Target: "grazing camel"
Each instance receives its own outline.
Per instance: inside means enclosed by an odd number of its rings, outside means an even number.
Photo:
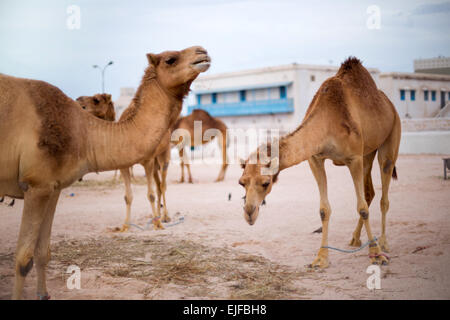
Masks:
[[[24,198],[24,206],[16,253],[15,282],[12,298],[17,299],[21,297],[25,279],[35,262],[37,270],[37,294],[39,299],[48,299],[46,284],[46,267],[50,257],[49,243],[54,212],[61,190],[71,185],[86,173],[111,170],[128,167],[150,156],[154,153],[162,138],[178,117],[182,107],[183,98],[188,94],[191,83],[199,74],[209,69],[210,59],[205,49],[198,47],[193,47],[180,51],[169,51],[158,54],[147,54],[149,65],[146,69],[140,85],[133,99],[133,110],[127,121],[115,123],[99,119],[80,108],[78,104],[57,88],[45,82],[0,75],[0,112],[3,116],[0,120],[0,150],[0,197],[5,195],[15,198]]]
[[[84,109],[95,116],[101,119],[109,121],[115,121],[115,112],[113,103],[110,94],[97,94],[93,96],[79,96],[76,100],[81,106]]]
[[[356,58],[351,57],[342,64],[336,75],[326,80],[321,86],[314,97],[300,126],[293,132],[279,140],[279,154],[275,155],[274,149],[259,146],[257,153],[251,156],[252,163],[248,160],[242,163],[244,170],[239,182],[246,190],[244,217],[249,224],[253,225],[258,216],[260,204],[271,190],[280,171],[307,160],[318,185],[320,196],[320,215],[322,222],[322,244],[311,267],[327,268],[328,264],[328,226],[331,210],[328,200],[326,174],[324,167],[324,159],[331,159],[337,165],[345,165],[349,168],[353,181],[357,198],[357,210],[360,217],[350,245],[361,246],[360,235],[363,224],[371,242],[369,246],[369,253],[372,263],[383,264],[387,263],[387,259],[381,250],[388,251],[388,244],[386,238],[386,216],[389,206],[388,193],[391,177],[397,178],[395,164],[397,159],[401,133],[401,123],[394,106],[384,93],[377,89],[376,85],[369,73]],[[382,233],[378,244],[372,234],[369,222],[369,206],[374,196],[371,174],[372,164],[377,151],[382,183],[382,195],[380,204],[382,215]]]
[[[209,113],[201,109],[195,109],[190,115],[180,118],[173,127],[174,131],[177,129],[183,129],[190,134],[188,136],[184,137],[181,143],[178,147],[181,164],[181,176],[180,183],[184,183],[184,166],[186,166],[189,177],[187,182],[193,183],[189,164],[184,162],[184,148],[187,147],[193,148],[209,142],[215,138],[215,133],[220,133],[217,139],[219,147],[222,153],[222,167],[218,177],[215,181],[218,182],[224,179],[226,170],[228,165],[226,150],[227,148],[227,126],[222,121],[217,118],[212,117]],[[195,139],[194,130],[194,121],[200,121],[202,126],[201,137]],[[209,130],[211,133],[211,139],[205,139],[205,133]],[[216,132],[210,131],[212,130],[216,130]]]

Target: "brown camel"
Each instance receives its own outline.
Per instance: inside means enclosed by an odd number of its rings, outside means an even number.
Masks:
[[[110,94],[97,94],[93,96],[79,96],[76,100],[81,106],[84,109],[95,116],[101,119],[109,121],[115,121],[115,115],[114,106]]]
[[[5,195],[15,198],[24,198],[24,206],[16,253],[15,284],[12,298],[17,299],[21,297],[25,278],[35,262],[37,270],[37,297],[44,299],[48,298],[45,273],[50,254],[49,246],[52,223],[55,209],[61,189],[67,187],[88,172],[96,172],[128,167],[150,156],[154,153],[162,138],[178,117],[182,107],[182,100],[188,92],[192,81],[202,72],[209,68],[210,58],[202,47],[192,47],[181,51],[171,51],[158,54],[147,54],[149,65],[146,69],[140,85],[133,100],[133,111],[127,121],[116,123],[101,120],[82,110],[76,102],[69,98],[57,88],[45,82],[0,75],[0,112],[3,116],[0,121],[0,151],[0,197]]]
[[[111,94],[97,94],[93,96],[80,96],[75,100],[81,105],[83,109],[87,110],[88,112],[101,119],[109,121],[115,121],[115,114],[114,105],[111,98]],[[135,179],[133,173],[132,166],[130,170],[131,174],[131,178]],[[117,170],[115,170],[113,179],[115,180],[117,176]]]
[[[179,153],[181,164],[181,176],[180,183],[184,183],[184,166],[186,166],[189,177],[188,182],[193,184],[189,163],[184,163],[184,151],[185,147],[190,147],[192,151],[196,147],[209,142],[217,135],[220,135],[217,139],[219,147],[222,153],[222,167],[218,177],[215,181],[218,182],[224,179],[226,170],[228,165],[226,150],[227,148],[227,126],[222,121],[217,118],[212,117],[209,113],[201,109],[194,109],[190,115],[179,118],[174,127],[174,131],[177,129],[183,129],[190,134],[179,138],[181,142],[178,146]],[[201,124],[201,137],[195,139],[194,130],[194,122],[198,120]]]
[[[357,210],[360,217],[350,245],[361,246],[360,235],[363,224],[371,242],[369,246],[369,253],[372,263],[383,264],[387,263],[387,258],[380,250],[387,252],[389,248],[386,238],[386,216],[389,206],[388,193],[391,177],[396,178],[395,164],[397,159],[401,133],[400,119],[393,105],[384,93],[377,89],[376,85],[369,73],[356,58],[349,58],[341,66],[336,75],[326,80],[321,86],[312,101],[301,124],[295,131],[279,140],[279,155],[275,154],[277,150],[266,146],[260,146],[255,154],[242,164],[244,171],[239,181],[246,191],[244,210],[244,217],[250,225],[254,224],[259,212],[259,206],[270,191],[280,171],[307,160],[317,182],[320,194],[320,215],[322,222],[322,242],[316,258],[310,266],[324,268],[328,267],[328,224],[331,213],[331,209],[328,200],[326,175],[324,167],[324,159],[331,159],[337,165],[346,165],[349,169],[353,180],[357,198]],[[378,243],[373,237],[369,222],[369,206],[374,196],[371,174],[372,164],[377,151],[382,183],[382,195],[380,204],[382,215],[382,233]]]

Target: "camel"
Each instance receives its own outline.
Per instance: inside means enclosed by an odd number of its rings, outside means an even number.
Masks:
[[[326,80],[321,86],[314,97],[301,124],[296,130],[274,142],[263,145],[245,161],[240,162],[244,170],[239,182],[246,190],[244,209],[244,218],[252,226],[258,217],[260,204],[270,192],[280,172],[303,161],[307,160],[317,183],[320,195],[320,216],[322,223],[322,242],[316,257],[310,266],[314,268],[328,268],[328,225],[331,213],[331,209],[328,201],[326,173],[324,167],[324,159],[331,159],[335,165],[346,165],[351,173],[357,198],[357,209],[359,220],[350,243],[351,246],[361,246],[360,234],[363,224],[370,240],[369,249],[369,256],[373,264],[387,264],[388,258],[381,250],[388,253],[389,249],[386,237],[386,215],[389,208],[388,192],[391,178],[397,178],[395,165],[398,155],[401,133],[400,119],[393,104],[382,91],[377,89],[376,85],[369,73],[357,58],[349,57],[341,66],[336,75]],[[372,233],[369,222],[369,206],[375,195],[371,177],[372,164],[377,151],[382,183],[382,195],[380,203],[382,218],[382,233],[378,243]],[[279,149],[276,149],[274,143],[278,143]]]
[[[205,139],[205,132],[212,129],[220,132],[219,137],[217,140],[222,153],[222,167],[216,180],[216,182],[223,181],[228,164],[226,151],[227,147],[227,126],[220,120],[211,116],[207,111],[200,109],[194,109],[190,115],[179,118],[174,127],[174,131],[177,129],[183,129],[190,134],[189,136],[183,137],[182,143],[178,145],[179,154],[181,163],[181,176],[180,183],[184,183],[184,166],[186,166],[189,177],[187,182],[193,183],[189,164],[184,162],[184,148],[188,146],[192,149],[198,146],[207,143],[216,137],[212,135],[210,140]],[[194,130],[194,121],[200,121],[202,126],[201,139],[195,139]]]
[[[74,101],[57,88],[43,81],[18,78],[0,74],[0,112],[3,116],[0,121],[0,150],[0,197],[6,195],[13,198],[24,198],[24,205],[16,252],[15,280],[12,299],[20,299],[25,279],[35,262],[37,273],[37,295],[39,299],[49,299],[46,284],[46,267],[50,257],[50,239],[52,223],[56,206],[61,190],[71,185],[86,173],[112,170],[129,166],[151,156],[155,151],[164,135],[177,119],[181,110],[183,98],[188,94],[192,81],[201,73],[208,69],[211,61],[205,49],[197,46],[178,51],[168,51],[158,54],[146,54],[149,64],[145,71],[139,87],[133,99],[132,111],[127,121],[115,123],[99,119],[84,110]]]
[[[166,133],[163,137],[155,152],[154,156],[141,162],[146,171],[148,191],[148,197],[152,206],[153,216],[153,221],[155,229],[165,229],[159,220],[161,204],[161,194],[163,201],[163,209],[164,207],[162,222],[170,222],[167,209],[165,196],[166,186],[167,169],[170,161],[170,134]],[[115,115],[114,106],[111,100],[111,95],[107,94],[97,94],[93,96],[81,96],[75,100],[86,110],[98,118],[109,121],[115,121]],[[131,186],[131,180],[134,179],[132,167],[121,169],[121,174],[124,181],[126,193],[125,200],[127,209],[126,214],[126,218],[122,228],[114,230],[123,232],[127,231],[130,225],[131,205],[133,197]],[[131,114],[132,108],[127,108],[122,114],[120,121],[125,121]],[[152,183],[154,178],[156,183],[158,200],[156,210],[155,207],[155,198]],[[116,179],[117,169],[114,174],[114,179]]]
[[[95,116],[101,119],[109,121],[115,121],[115,112],[113,103],[110,94],[97,94],[93,96],[79,96],[76,100],[81,106],[84,109]]]
[[[166,191],[166,180],[168,168],[170,160],[170,144],[171,130],[169,129],[164,135],[154,153],[149,157],[147,157],[138,163],[144,167],[147,181],[147,197],[151,204],[153,216],[152,222],[155,230],[164,228],[161,222],[170,222],[171,220],[168,214],[165,195]],[[133,196],[131,187],[132,167],[120,169],[121,175],[123,179],[125,187],[125,195],[124,199],[126,204],[126,217],[123,226],[115,231],[125,232],[129,230],[131,218],[131,205],[133,200]],[[119,121],[126,121],[130,115],[127,111],[132,109],[126,109],[122,115]],[[155,180],[157,193],[157,202],[155,207],[155,197],[153,187],[153,180]],[[162,195],[163,215],[162,219],[160,219],[161,199]]]

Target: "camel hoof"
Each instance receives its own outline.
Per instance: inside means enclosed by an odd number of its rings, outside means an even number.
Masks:
[[[159,218],[157,220],[156,218],[153,222],[154,226],[154,230],[163,230],[165,229],[161,222]]]
[[[118,231],[119,232],[124,233],[122,232],[127,232],[129,229],[129,225],[124,224]]]
[[[389,253],[390,249],[386,240],[382,239],[380,239],[379,242],[380,247],[383,252]]]
[[[361,247],[362,243],[361,245],[361,240],[359,239],[352,238],[352,239],[349,244],[350,246],[357,247]]]
[[[319,255],[312,263],[312,264],[306,266],[310,269],[318,270],[328,268],[329,266],[329,262],[328,257],[322,256],[320,257]]]
[[[167,223],[171,221],[171,219],[168,215],[164,215],[162,219],[162,222]]]
[[[372,265],[381,265],[385,266],[389,264],[388,260],[385,256],[381,256],[382,255],[378,256],[370,257]]]

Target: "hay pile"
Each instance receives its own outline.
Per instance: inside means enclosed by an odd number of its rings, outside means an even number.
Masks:
[[[296,299],[304,297],[305,291],[295,287],[292,282],[299,280],[305,274],[289,267],[276,264],[260,256],[253,255],[233,249],[211,247],[191,241],[161,234],[150,239],[144,239],[131,236],[125,237],[116,236],[94,239],[61,241],[52,247],[52,267],[57,268],[75,264],[83,270],[95,269],[100,271],[107,276],[115,278],[131,278],[144,281],[149,285],[143,294],[145,298],[152,297],[152,292],[157,288],[163,288],[168,284],[180,286],[186,292],[186,296],[205,298],[238,299]]]

